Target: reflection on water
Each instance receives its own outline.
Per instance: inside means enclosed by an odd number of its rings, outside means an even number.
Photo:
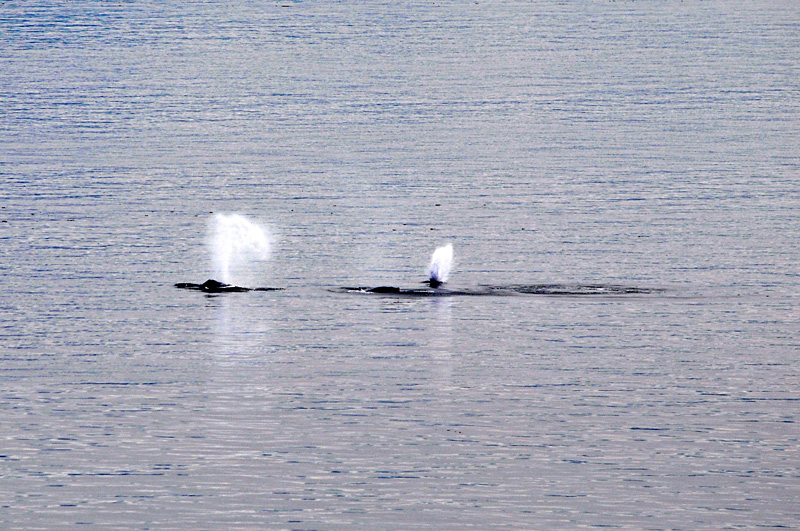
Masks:
[[[272,301],[263,298],[256,301],[226,296],[209,297],[206,305],[214,309],[211,316],[214,342],[220,359],[229,357],[233,359],[239,357],[261,357],[264,347],[270,340],[269,327],[273,310],[270,305]]]

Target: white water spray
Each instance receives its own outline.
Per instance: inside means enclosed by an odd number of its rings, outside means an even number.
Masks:
[[[226,283],[232,283],[232,274],[251,261],[266,260],[269,256],[271,243],[269,235],[265,229],[238,214],[215,214],[211,228],[209,243],[212,253],[215,278]]]
[[[430,281],[437,283],[444,283],[447,281],[453,261],[453,247],[451,243],[438,248],[433,253],[428,270]]]

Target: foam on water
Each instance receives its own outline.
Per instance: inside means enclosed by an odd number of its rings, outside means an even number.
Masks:
[[[246,273],[248,267],[252,262],[265,260],[269,257],[271,245],[271,238],[267,230],[263,227],[238,214],[216,214],[212,220],[209,233],[209,245],[212,255],[214,277],[226,283],[233,283],[233,275]]]

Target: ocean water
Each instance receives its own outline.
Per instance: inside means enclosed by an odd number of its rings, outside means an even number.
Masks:
[[[800,527],[800,186],[800,8],[793,2],[448,2],[131,2],[11,0],[0,5],[0,493],[1,528],[401,530],[416,529],[755,529]],[[233,271],[236,284],[285,288],[279,291],[211,295],[174,289],[175,282],[203,282],[215,271],[207,234],[215,213],[238,213],[270,230],[271,256]],[[414,297],[342,292],[340,286],[421,286],[433,248],[452,242],[456,258],[447,287],[477,291],[488,285],[629,286],[646,293]]]

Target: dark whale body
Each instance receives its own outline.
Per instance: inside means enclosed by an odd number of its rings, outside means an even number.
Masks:
[[[256,288],[248,288],[225,283],[212,279],[210,279],[201,284],[189,283],[176,283],[175,288],[199,291],[207,293],[220,293],[239,292],[262,291],[275,291],[283,288],[270,288],[266,287]]]
[[[592,296],[596,297],[605,296],[626,296],[649,295],[663,293],[664,289],[616,285],[583,284],[569,285],[565,284],[499,285],[481,286],[475,289],[452,290],[440,287],[441,283],[428,288],[402,288],[394,286],[360,287],[343,287],[339,291],[351,293],[380,294],[390,296],[442,297],[447,296],[502,296],[525,295],[558,296]]]
[[[517,294],[564,296],[611,296],[640,295],[662,293],[664,289],[607,284],[539,284],[529,285],[511,285],[487,286],[486,289],[493,293],[500,294],[506,293]]]
[[[418,297],[437,297],[458,296],[481,295],[490,295],[491,293],[482,291],[468,290],[453,290],[441,288],[402,288],[394,286],[388,286],[366,287],[361,286],[357,287],[346,287],[340,288],[340,291],[351,293],[362,293]]]

